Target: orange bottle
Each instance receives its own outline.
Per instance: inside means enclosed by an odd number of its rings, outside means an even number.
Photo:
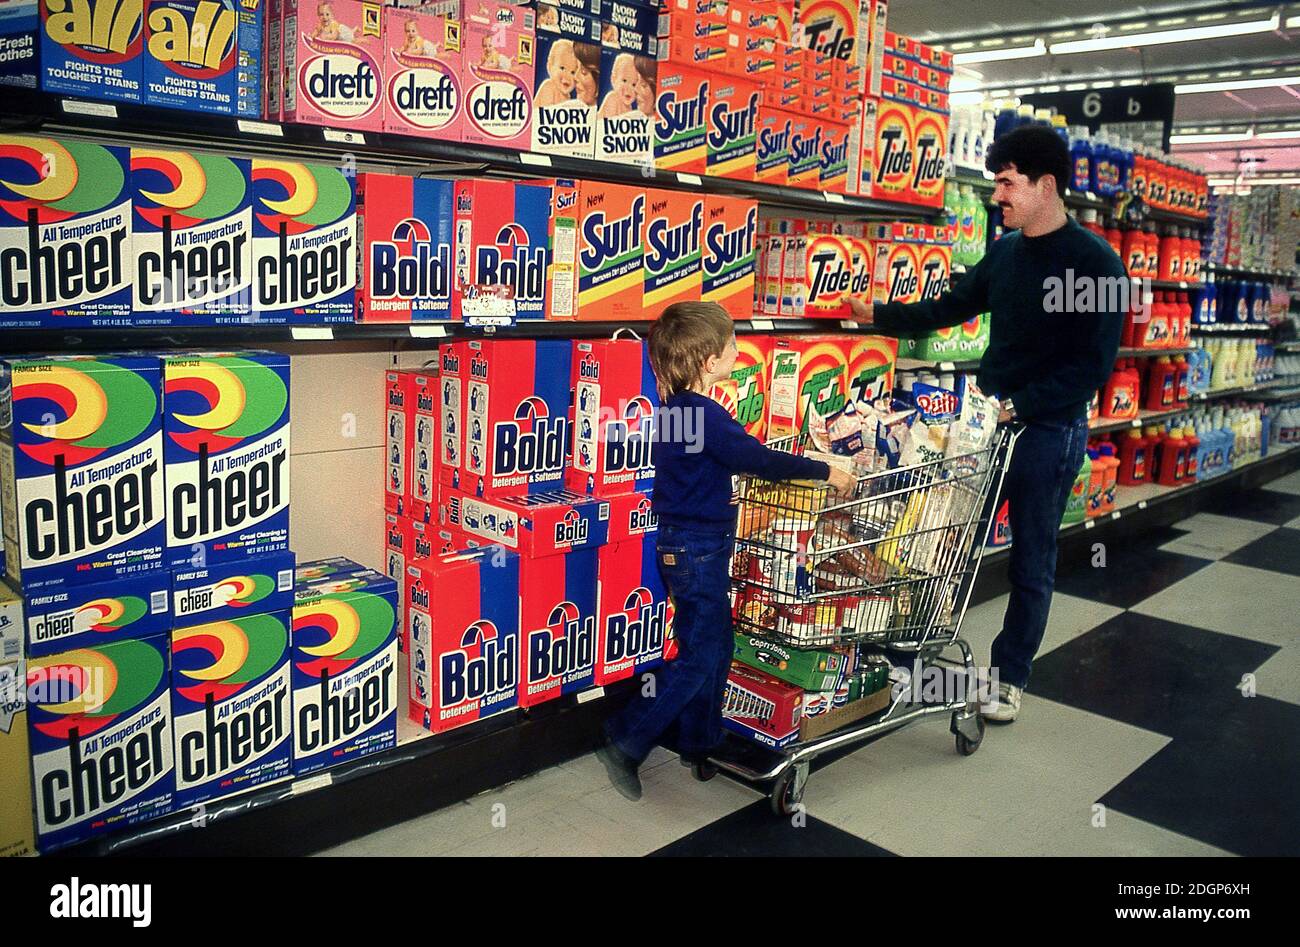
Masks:
[[[1123,238],[1117,220],[1111,219],[1106,222],[1104,234],[1107,241],[1115,251],[1116,255],[1123,259]]]
[[[1104,402],[1101,413],[1107,418],[1113,420],[1129,419],[1136,416],[1138,402],[1137,397],[1138,393],[1131,374],[1122,362],[1117,364],[1103,392]]]
[[[1175,407],[1187,408],[1190,396],[1189,388],[1190,366],[1184,355],[1180,354],[1172,360],[1176,372],[1175,399]]]
[[[1159,279],[1167,281],[1179,281],[1182,277],[1182,242],[1175,228],[1170,228],[1159,242]]]
[[[1141,277],[1145,275],[1146,267],[1146,244],[1145,235],[1141,229],[1133,228],[1124,232],[1122,245],[1123,251],[1121,258],[1130,277]]]
[[[1090,447],[1086,452],[1092,463],[1087,500],[1087,518],[1101,516],[1105,489],[1105,469],[1100,463],[1100,451],[1094,447]]]
[[[1200,441],[1195,432],[1194,426],[1189,423],[1184,428],[1184,439],[1186,443],[1186,460],[1185,481],[1194,482],[1198,479],[1198,463],[1197,459]]]
[[[1159,270],[1159,238],[1156,233],[1154,223],[1148,223],[1144,230],[1147,258],[1145,271],[1143,275],[1150,278],[1157,278]]]

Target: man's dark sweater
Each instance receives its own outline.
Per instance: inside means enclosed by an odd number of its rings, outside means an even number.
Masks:
[[[992,244],[984,258],[937,299],[913,304],[884,303],[874,307],[875,325],[892,331],[926,331],[956,325],[986,311],[991,314],[990,345],[981,360],[978,383],[983,391],[1011,401],[1020,419],[1067,423],[1084,415],[1091,398],[1112,374],[1122,331],[1124,308],[1112,303],[1129,299],[1108,288],[1109,279],[1126,279],[1123,263],[1107,242],[1069,218],[1063,227],[1038,237],[1027,237],[1018,231],[1009,232]],[[1093,281],[1090,301],[1078,299],[1089,312],[1071,312],[1077,280]],[[1046,311],[1052,279],[1060,280],[1055,299],[1066,301],[1059,312]]]

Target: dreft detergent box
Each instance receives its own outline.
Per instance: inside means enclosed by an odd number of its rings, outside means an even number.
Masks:
[[[653,318],[643,307],[643,239],[648,194],[642,188],[597,182],[559,179],[552,181],[551,256],[548,284],[550,318],[565,319],[623,321]]]
[[[707,116],[707,175],[750,181],[755,180],[757,133],[757,113],[761,97],[760,84],[741,78],[715,76],[710,93]]]
[[[440,16],[432,16],[419,9],[388,8],[384,15],[382,72],[384,96],[382,121],[383,131],[460,142],[464,129],[464,99],[462,87],[462,37],[460,21]]]
[[[674,62],[660,62],[658,69],[658,87],[655,99],[654,129],[654,158],[656,167],[663,170],[700,174],[707,173],[707,129],[709,97],[714,77],[712,73]]]
[[[163,356],[167,499],[167,567],[182,570],[289,550],[290,451],[289,356],[266,352],[192,353]]]
[[[253,230],[254,318],[261,323],[322,323],[354,321],[357,255],[355,201],[355,179],[337,167],[253,158],[251,175],[253,188]]]
[[[25,596],[23,612],[25,620],[27,657],[38,657],[84,647],[92,647],[126,638],[141,639],[168,632],[173,625],[169,601],[171,575],[165,570],[156,570],[138,576],[32,592]]]
[[[141,0],[40,0],[41,28],[41,89],[46,92],[127,102],[142,102],[143,21]]]
[[[38,87],[40,79],[40,23],[39,0],[6,0],[0,7],[0,87],[6,86],[33,89]],[[3,841],[0,841],[0,855],[4,854]]]
[[[643,308],[653,315],[674,302],[700,300],[702,291],[702,248],[706,199],[703,194],[687,192],[648,189],[644,239],[644,265]]]
[[[545,318],[551,193],[545,185],[505,181],[463,180],[454,184],[454,270],[452,315],[458,319],[503,316],[516,320],[539,320]]]
[[[653,57],[606,46],[602,51],[600,102],[596,118],[595,159],[637,165],[647,168],[654,167],[655,109],[658,64]]]
[[[604,546],[598,550],[598,581],[597,644],[595,684],[604,685],[633,676],[675,656],[676,645],[672,638],[673,606],[663,582],[656,558],[656,536],[651,534],[641,538]]]
[[[260,613],[281,611],[292,606],[295,583],[295,555],[287,551],[199,568],[179,569],[172,573],[171,588],[172,611],[177,626],[206,623]]]
[[[127,326],[131,324],[131,285],[134,277],[133,262],[128,149],[85,142],[19,135],[0,135],[0,256],[5,260],[0,288],[0,324],[7,327],[72,326]]]
[[[34,808],[32,793],[30,741],[28,730],[26,678],[25,661],[0,664],[0,858],[35,854],[36,848],[33,814]]]
[[[656,417],[660,406],[655,377],[650,364],[648,346],[638,339],[573,341],[572,387],[574,391],[573,458],[565,479],[567,488],[577,493],[605,496],[652,489],[654,482],[653,452]]]
[[[136,325],[188,325],[246,321],[252,311],[252,241],[251,164],[248,160],[187,152],[132,148],[130,160],[136,281],[133,302],[133,320]]]
[[[756,200],[710,195],[705,198],[702,266],[703,270],[702,300],[719,304],[735,319],[750,319],[755,311],[755,277],[758,212]]]
[[[0,361],[0,486],[2,490],[6,571],[13,585],[28,595],[42,589],[100,582],[162,569],[165,540],[160,370],[158,358],[68,356],[50,359]]]
[[[130,639],[28,660],[26,675],[32,778],[39,849],[45,853],[166,814],[174,807],[175,782],[169,640],[165,634],[145,639]]]
[[[566,10],[539,6],[539,15],[545,8],[556,12],[558,19],[554,29],[546,29],[539,23],[537,35],[534,107],[531,148],[534,152],[591,159],[595,157],[596,117],[599,102],[601,70],[601,47],[592,34],[598,29],[596,21]]]
[[[290,680],[290,611],[283,610],[176,628],[170,635],[173,661],[171,691],[176,763],[176,808],[181,808],[239,793],[288,776],[291,770],[293,714]]]
[[[247,6],[240,0],[144,0],[143,103],[220,114],[260,115],[263,22],[261,0],[252,0]],[[255,97],[260,109],[254,114],[249,106]]]
[[[462,65],[462,88],[466,97],[463,141],[526,150],[530,147],[535,73],[535,35],[533,10],[507,4],[470,0],[462,17],[464,45]]]
[[[292,614],[292,670],[294,730],[293,772],[299,776],[360,759],[396,746],[398,701],[398,616],[400,608],[397,583],[375,572],[353,574],[348,588],[299,584]]]
[[[381,88],[382,27],[381,4],[356,0],[282,0],[283,11],[284,99],[283,121],[363,131],[381,131],[383,116],[383,92]]]
[[[597,582],[598,549],[590,548],[541,559],[523,559],[520,563],[520,603],[521,668],[518,701],[520,707],[533,706],[558,697],[588,689],[593,683],[596,662]]]
[[[454,182],[450,181],[368,173],[362,173],[356,179],[359,268],[361,276],[357,300],[357,321],[378,323],[441,321],[451,318],[452,280],[452,214]]]

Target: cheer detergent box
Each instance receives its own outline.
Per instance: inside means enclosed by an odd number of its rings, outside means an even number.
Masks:
[[[142,60],[144,43],[141,1],[137,0],[40,0],[41,27],[40,70],[42,91],[127,102],[142,102]]]
[[[130,325],[131,285],[134,277],[133,264],[128,149],[83,142],[30,136],[0,135],[0,252],[4,259],[4,279],[0,283],[0,324],[13,327]]]
[[[557,28],[544,30],[540,23],[537,35],[532,150],[541,153],[589,159],[595,157],[596,116],[599,103],[602,49],[592,34],[598,32],[598,22],[582,15],[550,7],[558,16]]]
[[[546,282],[551,196],[548,186],[504,181],[464,180],[454,183],[454,249],[453,316],[459,319],[507,314],[515,319],[543,320],[546,313]]]
[[[144,104],[231,115],[262,117],[263,45],[265,26],[263,0],[143,0],[144,37],[142,75]]]
[[[598,550],[591,547],[541,559],[523,559],[520,563],[520,613],[521,663],[518,704],[527,707],[592,687],[595,673],[597,637],[597,578]]]
[[[608,540],[612,507],[608,501],[563,490],[485,500],[450,491],[444,491],[440,522],[470,538],[477,538],[483,545],[496,544],[518,553],[526,559],[544,558],[604,544]]]
[[[658,63],[650,56],[608,47],[602,49],[600,104],[596,116],[595,159],[651,167],[654,161],[655,109]]]
[[[66,356],[57,358],[0,360],[0,402],[6,409],[0,416],[0,488],[3,492],[3,525],[6,571],[14,587],[29,595],[43,589],[106,581],[162,569],[165,540],[160,368],[158,358]]]
[[[171,693],[175,748],[176,808],[182,808],[242,792],[291,774],[293,712],[290,679],[290,613],[288,609],[175,628],[171,635],[172,662]]]
[[[34,854],[36,850],[31,775],[31,761],[27,711],[26,663],[19,662],[0,664],[0,858]]]
[[[258,323],[354,322],[357,255],[355,201],[355,180],[338,167],[261,159],[252,160],[254,309]]]
[[[572,461],[565,477],[566,487],[578,493],[605,496],[652,489],[654,480],[653,450],[655,418],[660,405],[647,345],[640,340],[616,340],[573,341],[572,385],[575,405]]]
[[[643,308],[643,238],[647,201],[645,189],[623,185],[561,179],[553,181],[552,250],[548,290],[551,318],[589,320],[625,321],[652,318]]]
[[[172,611],[177,627],[207,623],[254,614],[281,611],[292,606],[295,580],[295,555],[286,551],[199,568],[178,569],[172,573],[171,594]]]
[[[80,648],[110,643],[127,638],[140,639],[167,632],[172,626],[172,613],[169,607],[170,575],[166,570],[157,570],[137,576],[31,592],[24,597],[22,610],[26,631],[26,656],[39,657]]]
[[[709,195],[705,199],[702,266],[703,282],[701,298],[705,301],[718,303],[735,319],[750,319],[755,311],[754,287],[755,279],[757,224],[757,202],[740,198]]]
[[[452,211],[455,182],[402,176],[364,173],[356,177],[357,241],[361,279],[357,294],[356,318],[361,322],[419,322],[448,320],[451,316],[452,280]]]
[[[181,571],[289,550],[290,463],[289,356],[267,352],[188,353],[163,356],[164,416],[164,453],[167,489],[167,566]]]
[[[807,432],[812,412],[825,417],[839,412],[845,406],[847,394],[846,381],[848,362],[840,337],[827,335],[801,335],[775,338],[773,342],[772,369],[767,432],[769,439]]]
[[[428,523],[432,518],[432,509],[436,505],[437,485],[441,477],[438,429],[439,423],[439,379],[436,365],[427,370],[393,370],[385,373],[385,507],[387,511]]]
[[[796,116],[784,110],[760,104],[757,114],[757,130],[755,150],[755,180],[766,184],[785,185],[788,181],[790,154],[790,140]]]
[[[527,150],[531,142],[535,63],[534,10],[508,5],[471,0],[462,19],[464,47],[462,66],[462,89],[465,99],[464,141]]]
[[[631,677],[675,656],[676,646],[672,638],[673,607],[662,580],[656,559],[656,536],[652,535],[600,547],[597,554],[598,597],[595,684],[603,685]]]
[[[40,82],[40,42],[41,32],[39,0],[7,0],[0,8],[0,85],[30,89],[36,89]],[[0,840],[0,855],[4,855],[4,843]]]
[[[45,853],[165,814],[174,807],[175,778],[170,683],[170,652],[167,634],[144,639],[130,639],[28,660],[26,674],[32,781],[39,849]]]
[[[892,393],[898,349],[898,340],[890,337],[850,335],[842,338],[848,357],[847,397],[857,404],[866,404]]]
[[[283,12],[284,100],[283,121],[363,131],[381,131],[383,123],[383,95],[380,62],[383,56],[382,5],[358,0],[281,0]]]
[[[431,15],[421,10],[389,7],[383,18],[383,53],[381,63],[383,98],[381,123],[384,131],[460,142],[464,129],[464,102],[461,84],[463,69],[461,25],[458,20]]]
[[[292,612],[293,770],[297,777],[362,758],[396,746],[398,690],[398,584],[375,572],[354,573],[346,589],[299,584]]]
[[[754,180],[756,163],[757,113],[761,97],[760,87],[756,82],[727,76],[716,76],[711,87],[706,121],[707,171],[708,175],[750,181]]]
[[[699,301],[702,291],[702,244],[706,199],[703,194],[662,190],[647,190],[647,212],[645,220],[643,306],[648,313],[657,314],[666,306],[678,301]]]
[[[714,77],[712,73],[674,62],[660,61],[658,69],[658,86],[655,102],[654,129],[654,158],[656,167],[665,170],[699,174],[707,173],[707,127],[710,90]]]

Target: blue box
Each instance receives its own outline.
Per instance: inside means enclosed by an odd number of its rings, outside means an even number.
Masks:
[[[39,83],[40,44],[39,39],[39,10],[37,0],[8,0],[0,5],[0,86],[11,86],[35,90]]]
[[[86,647],[93,647],[129,638],[146,638],[171,631],[172,619],[169,603],[170,577],[164,569],[142,575],[102,582],[31,592],[24,599],[24,623],[26,630],[26,652],[29,657],[39,657]]]
[[[227,115],[234,113],[239,17],[236,0],[144,0],[143,100],[145,104]]]
[[[143,21],[141,5],[124,0],[78,0],[77,4],[63,0],[41,0],[41,89],[46,92],[134,103],[143,102]]]
[[[172,573],[171,589],[172,609],[177,626],[205,623],[259,613],[281,611],[293,607],[295,554],[289,551],[258,557],[238,560],[198,569],[181,569]]]

